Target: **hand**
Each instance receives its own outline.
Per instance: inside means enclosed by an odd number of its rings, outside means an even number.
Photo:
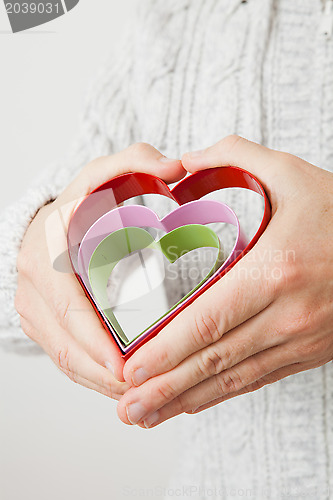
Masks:
[[[102,183],[117,175],[132,171],[140,171],[158,175],[167,182],[173,182],[183,177],[185,172],[179,160],[169,160],[151,146],[144,144],[136,144],[113,156],[99,158],[86,166],[78,176],[54,202],[42,208],[31,223],[24,238],[17,262],[18,274],[18,287],[15,302],[15,306],[21,318],[21,324],[25,333],[45,350],[57,366],[73,381],[113,398],[117,399],[129,388],[122,377],[123,364],[118,350],[103,327],[73,273],[58,272],[53,268],[48,249],[50,247],[67,256],[66,232],[70,218],[79,199],[88,194]],[[60,210],[64,211],[66,206],[64,225],[60,224],[52,226],[52,241],[45,235],[45,224],[50,216]],[[70,269],[69,257],[65,266]],[[112,375],[112,368],[118,380]]]
[[[159,335],[140,348],[124,365],[124,378],[131,387],[118,403],[118,415],[123,422],[149,427],[154,426],[182,412],[195,413],[241,394],[255,390],[295,373],[321,366],[333,359],[333,174],[318,168],[288,154],[274,151],[232,135],[202,152],[184,155],[182,163],[189,172],[221,165],[239,166],[251,172],[262,182],[272,204],[272,218],[266,230],[253,249],[235,265],[233,269],[176,317]]]

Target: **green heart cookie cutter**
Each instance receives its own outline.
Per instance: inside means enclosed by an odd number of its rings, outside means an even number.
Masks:
[[[149,248],[161,251],[170,263],[174,263],[180,257],[193,250],[206,247],[218,249],[217,257],[212,267],[206,276],[187,294],[160,317],[144,330],[145,331],[160,320],[197,290],[223,263],[225,257],[221,243],[214,231],[204,225],[192,224],[179,227],[164,235],[159,241],[155,241],[152,235],[144,229],[135,227],[129,227],[118,230],[107,236],[96,248],[89,263],[88,274],[93,294],[99,306],[103,311],[121,340],[127,346],[145,332],[139,332],[135,339],[129,340],[117,320],[110,306],[107,294],[107,287],[110,276],[117,263],[134,252]]]

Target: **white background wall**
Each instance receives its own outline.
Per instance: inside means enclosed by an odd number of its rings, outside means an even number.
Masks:
[[[171,421],[154,430],[148,431],[126,426],[116,419],[115,402],[73,384],[55,368],[46,356],[24,358],[17,355],[0,352],[0,500],[53,500],[57,499],[104,500],[127,498],[159,498],[144,493],[139,490],[166,486],[175,455],[173,434],[177,421]],[[23,193],[30,178],[65,151],[75,134],[79,112],[87,86],[109,51],[117,49],[117,40],[128,15],[134,5],[134,0],[81,0],[78,6],[68,14],[48,24],[20,34],[11,34],[3,3],[0,1],[0,56],[1,66],[0,89],[0,209]]]

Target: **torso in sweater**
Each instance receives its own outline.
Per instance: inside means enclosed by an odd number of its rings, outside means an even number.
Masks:
[[[53,168],[25,198],[19,207],[11,207],[2,222],[11,238],[0,241],[2,284],[0,292],[7,312],[0,317],[2,328],[0,337],[9,344],[14,339],[22,344],[29,343],[18,331],[18,320],[12,305],[15,286],[15,258],[22,235],[31,215],[45,201],[59,192],[87,161],[98,155],[109,154],[137,141],[149,142],[169,157],[176,157],[187,151],[208,146],[229,133],[236,133],[276,149],[287,151],[326,169],[333,170],[333,39],[323,33],[324,0],[168,0],[147,0],[141,4],[140,21],[135,22],[125,49],[102,73],[88,102],[79,141],[61,168]],[[258,499],[281,498],[292,495],[296,498],[309,497],[324,500],[333,489],[333,368],[331,364],[283,380],[252,394],[229,401],[199,415],[179,418],[180,442],[187,455],[182,455],[173,487],[196,484],[199,488],[192,498],[210,498],[209,488],[216,488],[216,498],[247,497]],[[229,201],[245,225],[256,224],[260,209],[249,212],[247,198],[231,196]],[[159,210],[168,211],[168,204],[159,202]]]

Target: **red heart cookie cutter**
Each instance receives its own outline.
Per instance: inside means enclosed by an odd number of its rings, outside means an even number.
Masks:
[[[142,345],[158,333],[180,312],[217,281],[239,261],[256,243],[268,224],[271,216],[271,209],[269,200],[262,186],[252,174],[240,168],[239,167],[218,167],[197,172],[184,178],[171,190],[161,179],[152,175],[143,173],[129,173],[120,175],[101,185],[85,198],[75,211],[70,221],[67,236],[69,256],[75,274],[82,287],[112,340],[120,351],[120,355],[126,360]],[[191,295],[188,299],[161,323],[139,342],[130,351],[125,353],[114,339],[112,328],[97,306],[92,295],[87,289],[79,274],[77,258],[80,244],[89,228],[103,215],[130,198],[146,194],[158,194],[168,197],[180,205],[199,199],[211,192],[226,188],[245,188],[260,194],[264,199],[264,212],[259,228],[254,236],[240,255],[217,276]]]

